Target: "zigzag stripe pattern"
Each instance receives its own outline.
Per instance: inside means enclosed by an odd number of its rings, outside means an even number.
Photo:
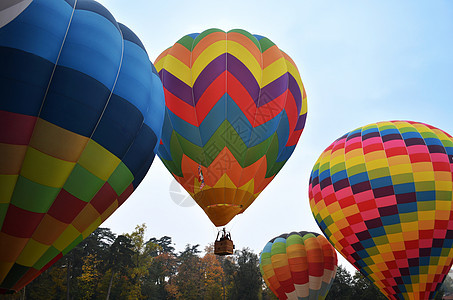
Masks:
[[[166,112],[158,154],[165,165],[205,211],[213,223],[218,226],[228,223],[234,215],[245,210],[279,171],[292,153],[305,125],[307,110],[306,94],[298,70],[291,58],[265,37],[251,34],[243,30],[232,30],[227,32],[217,29],[210,29],[198,34],[186,35],[160,55],[154,63],[163,83],[166,102]],[[204,182],[200,190],[201,176]]]

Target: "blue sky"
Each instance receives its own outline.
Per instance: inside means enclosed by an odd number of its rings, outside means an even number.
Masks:
[[[399,119],[425,122],[453,134],[453,1],[305,1],[301,0],[283,1],[201,1],[103,0],[99,1],[110,10],[118,22],[124,23],[138,35],[144,44],[152,62],[164,50],[173,44],[183,35],[215,27],[225,30],[239,28],[268,37],[293,58],[298,67],[308,95],[308,114],[307,123],[296,150],[280,173],[244,214],[237,217],[228,225],[237,248],[249,247],[256,253],[260,252],[268,240],[285,232],[306,230],[321,232],[312,216],[308,201],[308,181],[311,170],[317,158],[328,145],[346,132],[373,122]],[[131,232],[137,224],[146,223],[148,227],[147,237],[171,236],[179,252],[187,244],[199,244],[203,247],[214,240],[217,231],[198,206],[180,206],[171,199],[170,192],[177,193],[177,188],[168,172],[157,157],[146,178],[132,196],[102,226],[109,227],[116,233]],[[343,258],[340,263],[353,270]]]

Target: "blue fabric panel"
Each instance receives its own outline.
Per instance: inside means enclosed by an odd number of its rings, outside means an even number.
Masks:
[[[89,76],[69,68],[57,66],[41,115],[42,118],[61,127],[84,136],[90,137],[100,117],[110,95],[110,91],[103,85]]]
[[[76,5],[76,9],[79,10],[85,10],[93,12],[100,15],[111,22],[114,26],[118,27],[117,23],[112,14],[103,6],[99,3],[95,1],[91,0],[78,0]]]
[[[134,175],[134,177],[136,180],[140,170],[143,166],[143,161],[149,161],[149,156],[155,157],[153,151],[155,144],[157,141],[156,135],[154,133],[149,127],[143,124],[138,133],[134,141],[126,154],[123,159],[123,162]]]
[[[147,55],[142,49],[135,44],[125,40],[124,47],[124,53],[120,72],[113,93],[124,99],[125,99],[135,106],[143,113],[147,111],[150,104],[151,82],[151,78],[152,74],[150,66],[151,64]]]
[[[136,36],[134,32],[133,32],[126,26],[124,24],[118,23],[120,29],[122,33],[123,38],[125,41],[129,41],[139,46],[142,50],[146,52],[146,50],[143,44],[140,39]]]
[[[0,89],[1,93],[0,102],[0,110],[33,116],[37,116],[41,106],[54,65],[47,60],[33,54],[10,48],[0,47]]]
[[[133,105],[119,96],[112,95],[105,111],[92,137],[95,141],[119,158],[122,159],[125,154],[132,143],[143,122],[143,116],[139,110]]]
[[[121,63],[123,43],[121,34],[117,28],[108,20],[102,16],[90,11],[82,10],[76,10],[67,36],[65,42],[58,64],[81,72],[92,77],[103,84],[111,90],[113,88]]]
[[[67,3],[63,1],[47,0],[34,0],[26,10],[0,30],[0,46],[10,47],[34,54],[54,63],[56,62],[70,19],[73,10],[71,6]]]

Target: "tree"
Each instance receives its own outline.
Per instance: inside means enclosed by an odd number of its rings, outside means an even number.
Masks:
[[[110,296],[111,291],[114,278],[117,273],[121,273],[124,274],[128,267],[133,265],[132,258],[135,253],[131,241],[131,239],[123,235],[119,235],[115,240],[110,246],[107,252],[106,261],[106,271],[109,271],[110,277],[106,298],[108,300]]]
[[[388,299],[380,291],[377,287],[358,271],[356,271],[353,277],[352,288],[352,298],[355,299],[380,300]]]
[[[261,292],[262,281],[262,277],[259,268],[259,260],[257,255],[252,252],[248,248],[244,248],[240,251],[236,251],[234,255],[236,259],[237,263],[237,267],[236,271],[234,275],[234,285],[229,299],[258,299]]]
[[[352,286],[353,282],[351,274],[343,267],[341,265],[337,267],[336,276],[332,285],[327,295],[326,300],[335,300],[342,299],[346,300],[353,299],[353,290]]]

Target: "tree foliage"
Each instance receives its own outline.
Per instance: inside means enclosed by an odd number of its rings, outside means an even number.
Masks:
[[[186,245],[183,251],[176,253],[172,237],[164,236],[159,238],[153,237],[146,240],[146,225],[142,224],[137,226],[132,233],[117,235],[107,228],[98,228],[91,235],[22,290],[12,295],[0,295],[0,299],[147,299],[155,300],[166,299],[226,299],[230,300],[243,299],[274,300],[278,298],[265,286],[260,273],[258,255],[247,248],[235,251],[234,255],[222,257],[213,254],[213,244],[206,246],[203,254],[199,245]],[[339,265],[334,282],[326,299],[356,299],[377,300],[386,299],[375,286],[359,272],[352,275],[343,267]],[[453,293],[453,280],[447,276],[436,299],[441,299],[443,294]]]

